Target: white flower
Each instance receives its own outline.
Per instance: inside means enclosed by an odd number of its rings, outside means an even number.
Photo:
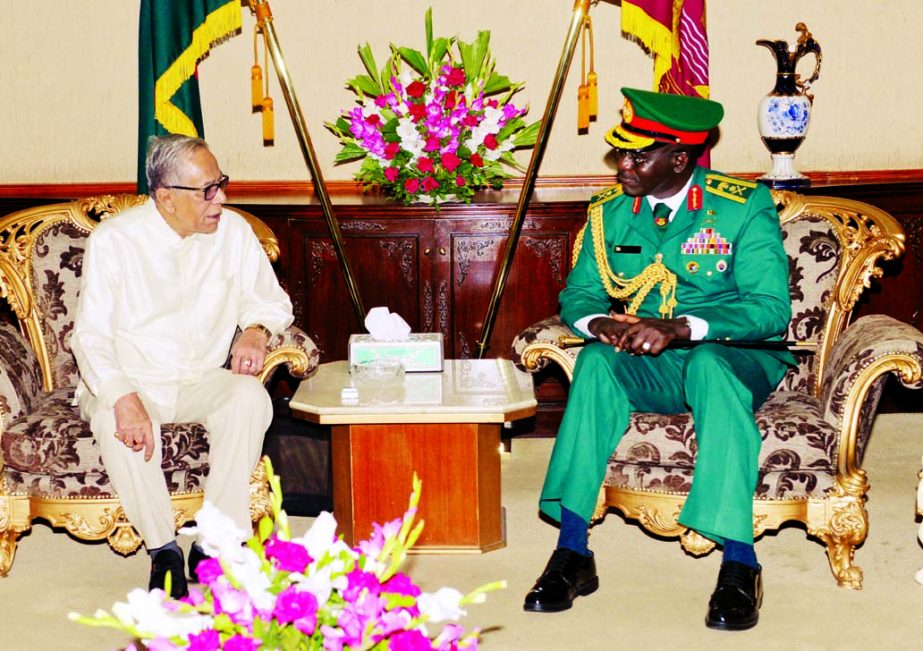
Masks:
[[[468,613],[459,607],[463,596],[458,590],[444,586],[435,593],[423,593],[418,597],[417,604],[422,615],[426,616],[430,622],[437,622],[449,620],[457,621]]]
[[[266,590],[271,584],[270,578],[261,570],[261,562],[257,554],[250,549],[242,548],[241,560],[229,564],[229,570],[258,609],[262,611],[272,611],[275,603],[275,596]]]
[[[417,130],[415,123],[410,118],[400,118],[396,132],[401,139],[401,147],[412,154],[414,158],[420,157],[423,153],[425,142]]]
[[[406,89],[414,80],[414,78],[410,68],[405,68],[398,74],[398,79],[403,88]]]
[[[195,517],[197,526],[180,528],[180,533],[192,535],[199,535],[199,544],[207,555],[238,563],[243,551],[242,546],[251,534],[237,527],[233,520],[221,512],[209,501],[205,501]]]
[[[137,628],[141,632],[151,633],[161,637],[185,636],[198,633],[212,625],[212,618],[194,612],[184,613],[168,611],[163,606],[165,594],[162,590],[156,589],[149,592],[138,588],[133,590],[127,595],[128,603],[118,602],[113,605],[112,612],[126,626]]]

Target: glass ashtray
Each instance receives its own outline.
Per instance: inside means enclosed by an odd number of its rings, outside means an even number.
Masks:
[[[404,378],[405,370],[402,362],[395,360],[386,360],[375,360],[350,366],[350,373],[354,384],[358,386],[365,385],[402,383]]]

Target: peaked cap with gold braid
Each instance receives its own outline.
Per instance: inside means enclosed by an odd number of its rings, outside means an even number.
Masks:
[[[709,133],[722,119],[724,111],[720,103],[703,98],[655,92],[623,87],[621,91],[625,99],[621,114],[623,120],[606,134],[606,141],[612,146],[621,149],[637,150],[646,148],[657,142],[663,143],[696,145],[705,143]]]

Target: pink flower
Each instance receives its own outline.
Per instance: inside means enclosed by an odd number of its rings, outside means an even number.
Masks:
[[[196,570],[197,576],[200,582],[206,584],[210,584],[224,574],[218,558],[205,558],[197,565]]]
[[[272,616],[282,624],[294,623],[295,628],[307,635],[312,635],[316,627],[318,604],[316,597],[312,593],[299,591],[293,586],[289,586],[278,595]]]
[[[356,569],[347,574],[348,586],[343,593],[343,597],[348,601],[355,601],[363,591],[367,591],[370,595],[376,595],[380,592],[381,586],[377,576],[374,574]]]
[[[382,586],[382,590],[385,592],[407,595],[414,597],[419,596],[421,592],[420,588],[414,584],[408,575],[398,572],[393,576]]]
[[[390,160],[394,158],[400,149],[400,144],[397,142],[389,142],[385,144],[384,153],[386,159]]]
[[[217,631],[212,629],[207,629],[198,634],[192,634],[189,638],[189,651],[216,651],[220,649],[221,645],[219,635]]]
[[[465,178],[459,175],[458,177],[457,175],[455,182],[457,187],[463,187],[467,184]]]
[[[446,77],[446,84],[450,86],[461,86],[466,82],[464,70],[456,67],[450,68]]]
[[[481,118],[475,114],[469,112],[463,119],[463,125],[471,127],[477,126],[480,122]]]
[[[404,189],[407,193],[411,194],[415,194],[418,190],[420,185],[420,181],[416,178],[408,178],[404,184]]]
[[[424,151],[436,151],[440,148],[441,144],[441,140],[438,136],[431,135],[427,137],[425,146],[424,147]]]
[[[480,168],[484,165],[482,157],[477,153],[472,153],[470,157],[470,161],[473,166]]]
[[[498,147],[498,143],[494,134],[488,134],[484,139],[484,146],[490,150],[494,150]]]
[[[422,82],[418,81],[414,81],[407,87],[406,91],[407,95],[414,98],[418,98],[422,96],[426,90],[426,86]]]
[[[240,634],[235,634],[226,640],[223,647],[224,651],[258,651],[260,645],[258,641]]]
[[[433,160],[428,157],[420,157],[417,161],[417,167],[419,171],[425,173],[432,172],[433,168]]]
[[[415,630],[403,631],[398,633],[389,638],[389,648],[394,649],[399,649],[402,651],[431,651],[432,647],[430,640],[419,631]]]
[[[442,166],[446,171],[451,172],[455,170],[460,164],[461,160],[455,153],[448,152],[441,155],[441,162]]]
[[[439,182],[435,180],[432,176],[426,176],[423,180],[422,184],[422,188],[424,192],[431,192],[439,187]]]
[[[398,179],[399,173],[399,169],[395,167],[389,167],[384,169],[384,175],[387,180],[393,183]]]
[[[274,560],[277,567],[281,570],[291,572],[303,572],[311,560],[307,550],[301,545],[287,541],[282,540],[273,535],[266,543],[265,547],[267,559]]]

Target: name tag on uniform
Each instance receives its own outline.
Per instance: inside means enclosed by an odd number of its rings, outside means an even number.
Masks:
[[[613,248],[614,253],[629,254],[641,254],[641,247],[636,245],[614,245]]]

